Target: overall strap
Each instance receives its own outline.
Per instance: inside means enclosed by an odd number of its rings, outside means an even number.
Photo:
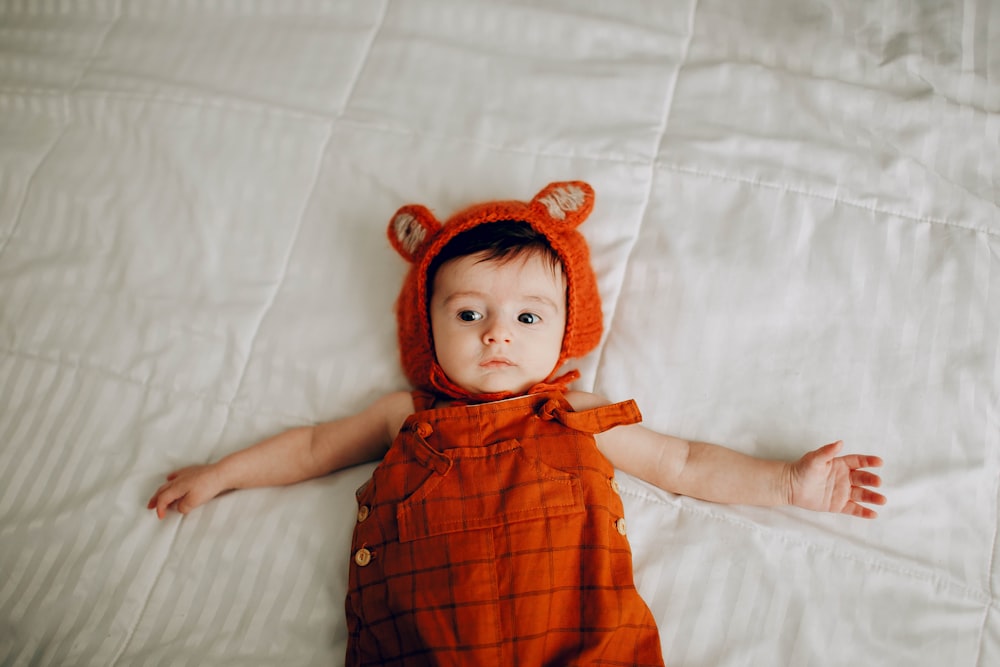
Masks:
[[[415,412],[432,409],[437,401],[435,394],[425,391],[415,390],[411,392]]]
[[[559,401],[553,399],[543,404],[540,415],[543,419],[554,419],[568,427],[578,431],[592,435],[606,431],[617,426],[633,424],[641,422],[642,416],[634,400],[630,400],[598,407],[578,412],[564,409]]]

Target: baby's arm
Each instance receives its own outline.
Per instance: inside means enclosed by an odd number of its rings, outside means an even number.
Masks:
[[[875,518],[877,513],[861,504],[883,505],[885,497],[869,488],[881,485],[879,476],[861,469],[882,466],[882,460],[875,456],[860,455],[836,456],[843,444],[839,441],[809,452],[794,462],[760,459],[721,446],[686,440],[658,433],[639,425],[617,427],[596,436],[598,446],[615,467],[672,492],[718,503],[772,506],[789,504],[811,510],[844,513],[863,518]],[[570,400],[578,410],[594,402],[579,397]]]
[[[214,463],[183,468],[168,475],[167,480],[152,496],[147,507],[155,510],[161,520],[171,506],[183,515],[228,490],[253,487],[286,485],[324,475],[330,472],[381,458],[405,417],[413,411],[412,399],[407,392],[396,392],[382,398],[360,413],[338,420],[317,425],[294,428],[227,456]]]

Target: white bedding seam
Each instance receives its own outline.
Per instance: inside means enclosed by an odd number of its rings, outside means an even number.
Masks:
[[[289,242],[280,278],[275,285],[268,302],[263,308],[249,343],[247,356],[232,394],[227,400],[215,399],[227,410],[227,416],[220,430],[220,439],[224,433],[234,410],[239,408],[233,404],[242,389],[253,354],[253,350],[262,325],[271,309],[287,276],[292,257],[304,224],[305,212],[316,191],[323,164],[324,157],[333,138],[336,119],[327,119],[327,132],[318,154],[313,180],[303,201],[295,231]],[[164,566],[176,540],[182,522],[179,520],[175,522],[174,532],[166,549],[163,561],[158,566],[156,575],[139,612],[132,623],[118,653],[111,660],[111,665],[116,665],[125,653],[133,638],[136,630],[145,614],[152,597],[153,592],[164,571]],[[358,71],[359,77],[363,64]]]
[[[144,614],[156,585],[162,574],[170,552],[170,548],[176,539],[180,522],[177,522],[162,561],[156,567],[156,574],[146,592],[139,612],[128,626],[117,651],[111,658],[110,664],[115,666],[130,643],[140,620]],[[90,70],[97,55],[103,49],[108,37],[121,20],[122,12],[121,0],[117,0],[114,4],[114,14],[80,72],[77,78],[63,97],[67,106],[70,97],[78,91],[80,84],[85,76]],[[16,228],[20,220],[21,209],[35,175],[68,130],[71,124],[71,116],[67,107],[66,112],[66,123],[32,173],[25,189],[25,194],[19,207],[14,226]],[[4,248],[0,248],[1,256]]]
[[[271,117],[284,120],[289,119],[327,122],[338,114],[331,112],[317,111],[281,105],[268,101],[254,102],[251,98],[234,95],[196,96],[187,96],[174,92],[145,93],[125,90],[107,90],[96,88],[89,88],[76,91],[78,97],[90,97],[110,101],[114,100],[147,104],[150,103],[225,111],[227,113],[238,113],[261,117]],[[28,97],[56,97],[64,94],[61,90],[54,88],[45,88],[11,85],[0,81],[0,95],[6,95]],[[189,90],[199,90],[196,86],[190,85]],[[113,74],[113,70],[102,70],[106,73]],[[218,92],[206,89],[210,92]]]
[[[701,506],[683,502],[681,496],[677,496],[676,502],[668,502],[653,494],[645,493],[631,485],[622,484],[621,495],[626,495],[647,502],[675,507],[678,511],[725,523],[810,551],[820,551],[838,559],[847,560],[861,565],[871,570],[885,571],[910,579],[932,583],[955,591],[964,597],[982,605],[988,614],[989,606],[995,606],[996,602],[990,594],[968,586],[950,577],[943,577],[926,569],[912,566],[906,567],[899,565],[899,559],[894,558],[890,561],[888,556],[878,559],[866,559],[848,551],[828,547],[811,541],[794,539],[779,531],[771,530],[749,521],[740,519],[728,514],[710,511]]]
[[[987,625],[989,619],[991,608],[1000,611],[1000,606],[996,597],[997,593],[995,589],[994,572],[994,565],[997,559],[998,537],[1000,530],[1000,479],[995,479],[995,484],[993,521],[994,531],[990,553],[990,559],[987,572],[987,582],[990,587],[991,603],[984,608],[982,621],[980,627],[976,660],[977,667],[983,664],[983,650]]]
[[[383,27],[391,0],[384,0],[381,9],[381,11],[372,30],[366,47],[364,56],[360,61],[345,95],[343,105],[336,115],[338,119],[342,118],[350,103],[367,62],[371,55],[376,40]]]
[[[250,405],[233,405],[225,399],[209,394],[143,380],[125,374],[107,367],[67,360],[23,350],[15,349],[0,345],[0,354],[10,357],[18,357],[34,362],[51,365],[64,370],[99,375],[107,379],[145,389],[217,406],[221,408],[230,408],[235,411],[243,411],[250,415],[267,416],[304,423],[309,423],[315,418],[307,415],[272,410]]]
[[[52,141],[36,164],[28,178],[22,194],[14,212],[13,222],[5,238],[0,239],[0,259],[1,261],[10,241],[16,233],[21,223],[24,206],[27,200],[36,176],[42,166],[48,159],[68,130],[69,126],[68,118],[60,131]],[[69,95],[68,91],[65,95]]]
[[[304,198],[297,219],[297,226],[288,246],[281,273],[268,302],[264,307],[250,340],[246,359],[232,394],[226,403],[227,411],[231,411],[234,402],[241,392],[261,327],[274,304],[280,290],[286,279],[293,254],[303,227],[306,211],[315,194],[323,168],[324,158],[333,139],[336,117],[327,120],[326,134],[319,151],[312,181]],[[375,39],[383,24],[389,0],[385,0],[383,10],[369,40],[365,55],[361,60],[345,98],[344,107],[346,108],[359,78],[370,55]]]
[[[655,139],[653,156],[649,163],[649,172],[645,197],[643,202],[636,232],[632,237],[625,265],[626,269],[631,265],[631,258],[639,239],[653,191],[656,167],[662,143],[668,127],[676,88],[681,72],[688,57],[694,34],[694,23],[699,0],[692,0],[688,26],[687,40],[684,45],[680,61],[672,79],[668,86],[663,104],[662,119]],[[614,301],[614,308],[607,318],[607,331],[609,332],[617,318],[617,313],[626,276],[623,272]],[[594,387],[598,386],[604,362],[607,334],[605,334],[595,366]]]
[[[148,94],[131,91],[87,89],[78,94],[105,100],[119,100],[140,103],[168,104],[184,107],[201,108],[288,119],[298,119],[325,122],[335,119],[345,125],[390,134],[467,144],[501,152],[538,157],[596,161],[635,166],[648,166],[653,157],[632,158],[625,155],[563,152],[525,148],[448,134],[437,135],[419,131],[411,127],[393,126],[385,124],[342,117],[345,109],[330,113],[278,106],[270,103],[248,103],[245,98],[229,97],[186,97],[180,94],[164,93]],[[62,96],[62,92],[57,89],[31,88],[20,86],[10,86],[0,83],[0,94],[45,97]],[[345,100],[349,99],[354,88],[353,84]]]
[[[163,555],[163,559],[157,564],[152,582],[145,594],[138,612],[127,628],[126,634],[118,650],[111,658],[109,664],[113,667],[118,664],[130,645],[140,622],[144,617],[152,599],[152,595],[165,570],[170,554],[179,534],[182,524],[182,518],[178,516],[174,521],[173,529]]]
[[[308,194],[304,199],[303,210],[298,217],[298,224],[290,240],[280,278],[277,282],[268,302],[263,308],[249,342],[247,356],[231,396],[227,400],[218,399],[227,412],[214,447],[210,452],[215,452],[228,425],[233,411],[233,403],[242,388],[252,356],[253,349],[262,325],[275,301],[277,295],[286,278],[291,258],[303,225],[304,210],[313,195],[320,170],[318,165],[316,175]],[[119,651],[110,662],[112,666],[117,665],[129,646],[136,630],[144,616],[173,547],[180,529],[181,521],[179,520],[165,552],[165,556],[159,567],[140,610],[129,628],[125,639]],[[331,120],[319,157],[320,164],[333,135],[333,121]]]
[[[151,95],[120,91],[88,91],[84,94],[105,99],[118,99],[172,104],[201,108],[211,108],[260,114],[275,113],[280,116],[328,122],[333,119],[342,124],[383,133],[436,139],[471,145],[511,154],[613,163],[634,166],[644,166],[652,163],[653,167],[680,173],[782,191],[850,206],[870,212],[922,223],[941,225],[1000,238],[1000,230],[966,225],[946,219],[918,215],[793,186],[782,183],[673,163],[659,162],[659,139],[656,152],[651,158],[633,158],[608,154],[565,153],[512,146],[465,137],[438,136],[402,127],[393,127],[378,123],[364,122],[342,117],[356,83],[355,79],[345,100],[345,107],[332,115],[269,105],[227,104],[228,98],[221,100],[210,98],[187,99],[183,97],[159,94]],[[52,90],[0,87],[0,93],[15,93],[51,96],[65,94]],[[10,234],[0,247],[0,256],[18,224],[23,198]],[[65,127],[35,169],[36,173],[65,131]],[[34,171],[25,190],[25,197],[34,175]]]
[[[280,277],[277,281],[266,303],[262,308],[247,347],[247,354],[232,393],[224,403],[227,410],[231,409],[234,402],[241,392],[253,354],[254,349],[262,326],[273,306],[281,289],[285,282],[292,257],[304,224],[304,213],[315,191],[324,155],[331,141],[333,134],[333,121],[329,122],[325,139],[319,152],[319,160],[313,182],[303,200],[302,209],[297,217],[297,224],[288,244],[284,259]]]
[[[674,163],[658,163],[656,167],[678,173],[738,183],[751,186],[772,189],[858,208],[870,212],[919,223],[939,225],[976,233],[981,233],[1000,239],[1000,231],[984,227],[976,227],[955,222],[946,219],[920,216],[900,211],[872,205],[858,201],[795,187],[785,184],[681,165]]]
[[[287,276],[292,257],[304,224],[305,213],[315,193],[322,169],[324,158],[334,134],[335,119],[329,119],[326,136],[319,151],[312,184],[304,198],[298,218],[298,223],[289,243],[280,278],[277,282],[268,302],[263,308],[249,343],[247,355],[233,392],[227,401],[221,401],[228,413],[220,431],[216,447],[225,432],[234,408],[233,402],[240,394],[253,354],[253,350],[262,325],[271,309]],[[164,572],[164,568],[179,533],[182,522],[179,518],[175,523],[174,531],[164,552],[164,558],[156,569],[156,574],[138,613],[129,627],[121,647],[111,660],[110,665],[116,665],[128,649],[139,625],[145,614],[157,585]],[[360,76],[363,63],[356,76]]]
[[[96,56],[103,48],[109,35],[121,18],[121,0],[116,0],[114,7],[114,16],[88,56],[86,62],[80,69],[79,74],[67,90],[63,91],[52,89],[51,95],[61,97],[63,101],[65,121],[62,128],[36,164],[28,178],[20,201],[17,206],[13,219],[14,221],[7,236],[0,244],[0,260],[21,223],[23,209],[36,176],[41,168],[47,161],[55,148],[66,134],[70,126],[69,98],[77,92],[85,74],[90,70]]]

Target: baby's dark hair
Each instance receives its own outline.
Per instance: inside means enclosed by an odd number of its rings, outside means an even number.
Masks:
[[[522,256],[536,253],[548,260],[554,271],[563,269],[560,258],[552,248],[544,235],[538,232],[527,222],[511,220],[481,224],[458,234],[447,243],[432,261],[428,270],[428,294],[432,291],[434,278],[440,267],[448,261],[462,257],[483,253],[482,261],[509,261]]]

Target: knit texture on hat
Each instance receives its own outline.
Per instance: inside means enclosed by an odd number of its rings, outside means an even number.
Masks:
[[[523,221],[544,236],[562,263],[567,285],[567,310],[566,325],[559,360],[549,375],[554,374],[568,359],[584,356],[599,344],[602,333],[602,318],[600,298],[585,239],[576,229],[593,208],[594,193],[589,184],[579,181],[550,183],[530,201],[493,201],[469,206],[441,224],[425,206],[413,204],[402,207],[389,222],[387,233],[393,246],[411,265],[396,303],[399,347],[404,371],[414,387],[463,400],[496,400],[509,397],[510,393],[473,395],[447,378],[436,361],[429,314],[428,271],[434,259],[455,235],[481,225],[504,221]],[[578,375],[572,374],[542,383],[538,389],[564,385]]]

